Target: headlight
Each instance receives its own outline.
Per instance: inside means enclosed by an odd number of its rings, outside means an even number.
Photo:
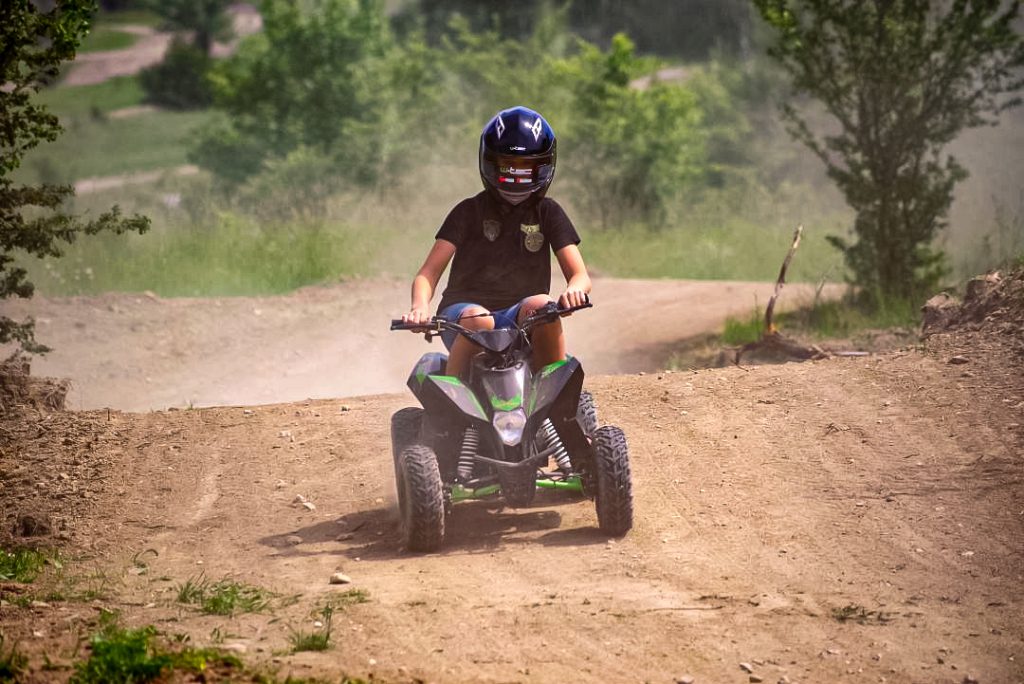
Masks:
[[[521,408],[511,411],[503,411],[495,412],[492,422],[499,435],[504,443],[509,446],[516,446],[521,440],[523,431],[527,420],[525,411]]]

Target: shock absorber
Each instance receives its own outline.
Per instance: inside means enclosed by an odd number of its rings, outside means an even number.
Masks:
[[[457,476],[464,482],[469,481],[473,476],[475,461],[474,457],[478,454],[479,440],[479,433],[476,427],[471,426],[466,429],[463,439],[457,467]]]
[[[541,451],[552,451],[552,455],[559,469],[567,473],[571,471],[571,462],[569,454],[550,419],[546,419],[542,425],[540,430],[542,437],[542,447]]]

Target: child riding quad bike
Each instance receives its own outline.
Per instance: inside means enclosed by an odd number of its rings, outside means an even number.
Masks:
[[[558,319],[561,315],[592,306],[588,303],[563,309],[553,302],[536,310],[518,325],[488,330],[471,330],[456,321],[434,316],[426,323],[392,322],[391,329],[425,331],[428,339],[451,330],[483,348],[473,359],[467,383],[445,372],[447,357],[444,353],[427,353],[417,362],[407,384],[424,408],[404,408],[392,415],[391,434],[403,543],[410,551],[432,551],[443,544],[447,516],[456,502],[499,495],[513,507],[529,506],[538,487],[581,492],[595,500],[599,527],[606,535],[621,536],[632,527],[633,501],[628,449],[624,434],[617,426],[598,427],[592,395],[582,389],[584,374],[580,361],[571,357],[541,367],[535,375],[530,369],[530,329]]]

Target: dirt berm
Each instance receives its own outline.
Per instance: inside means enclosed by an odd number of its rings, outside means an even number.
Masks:
[[[592,502],[544,494],[532,508],[514,510],[483,502],[456,506],[445,550],[424,556],[401,552],[391,512],[392,484],[387,428],[389,413],[410,403],[406,395],[134,414],[100,411],[77,413],[30,409],[7,413],[0,424],[0,476],[4,533],[35,534],[15,541],[66,547],[65,574],[97,588],[91,601],[16,601],[32,588],[6,588],[0,630],[32,656],[29,681],[65,681],[71,672],[60,668],[88,654],[78,641],[94,627],[100,607],[120,610],[129,625],[154,624],[166,639],[229,648],[254,666],[274,668],[280,676],[339,678],[342,673],[389,682],[674,682],[690,676],[695,682],[1024,682],[1024,395],[1018,279],[980,319],[952,315],[918,347],[886,355],[769,366],[589,378],[602,421],[623,427],[631,444],[636,502],[636,528],[623,539],[609,540],[598,534]],[[209,617],[176,602],[177,586],[203,573],[214,580],[227,576],[274,591],[280,596],[263,613]],[[330,651],[289,654],[292,631],[313,629],[314,611],[342,589],[327,582],[339,570],[369,599],[336,612]],[[294,502],[299,495],[316,505],[314,511]]]

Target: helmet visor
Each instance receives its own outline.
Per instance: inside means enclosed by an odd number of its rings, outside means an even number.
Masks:
[[[554,168],[551,155],[521,156],[488,155],[481,160],[481,172],[488,183],[498,190],[514,195],[528,194],[545,188],[550,181]]]

